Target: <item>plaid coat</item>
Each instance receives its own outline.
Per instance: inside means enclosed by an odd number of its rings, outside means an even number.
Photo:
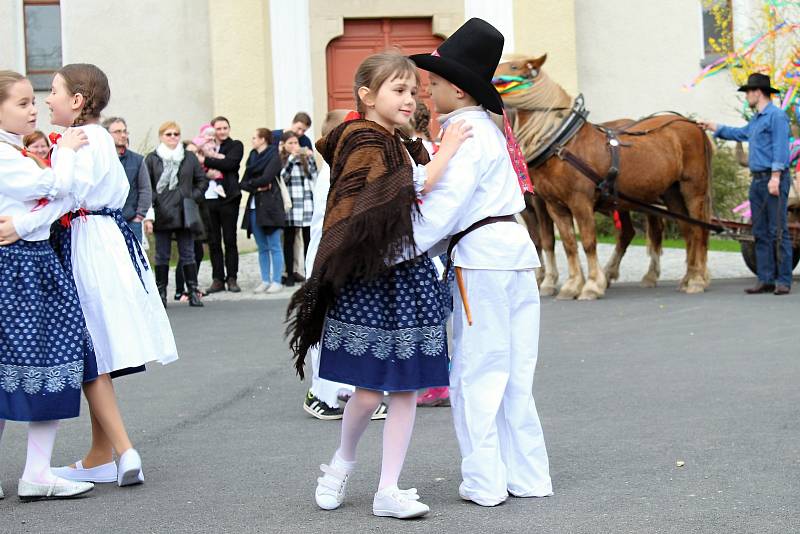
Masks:
[[[281,173],[281,177],[285,183],[292,201],[292,207],[287,214],[287,226],[300,227],[307,227],[311,226],[313,211],[313,184],[317,174],[316,162],[312,156],[307,157],[308,167],[307,173],[299,157],[292,155],[288,159]]]

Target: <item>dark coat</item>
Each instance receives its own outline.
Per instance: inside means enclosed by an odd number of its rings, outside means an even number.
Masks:
[[[241,198],[241,192],[239,182],[239,171],[244,152],[243,144],[239,141],[229,138],[222,142],[219,148],[219,153],[226,156],[222,159],[217,159],[210,157],[205,158],[204,163],[206,167],[221,171],[223,175],[222,184],[227,197],[218,199],[222,203],[234,202],[239,202]]]
[[[252,234],[251,221],[251,199],[255,198],[256,223],[260,226],[267,229],[281,228],[286,225],[286,213],[283,206],[283,202],[278,183],[282,166],[279,155],[267,150],[264,154],[267,163],[258,165],[256,161],[257,157],[255,150],[251,152],[245,173],[240,185],[241,189],[250,193],[247,203],[241,227],[246,230],[248,238]],[[256,191],[262,187],[270,187],[265,191]]]
[[[183,198],[191,198],[201,205],[204,201],[204,195],[208,185],[208,179],[196,156],[187,150],[178,170],[178,187],[173,190],[165,189],[162,193],[157,193],[157,184],[163,170],[163,161],[155,151],[145,157],[145,163],[150,175],[153,194],[153,205],[155,212],[154,231],[160,231],[179,230],[184,228]]]

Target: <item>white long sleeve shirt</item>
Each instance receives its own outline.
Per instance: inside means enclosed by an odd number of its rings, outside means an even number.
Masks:
[[[14,224],[18,234],[24,239],[31,239],[22,234],[32,235],[47,231],[51,222],[59,217],[48,220],[55,211],[66,207],[62,214],[80,208],[92,211],[104,208],[120,209],[124,206],[130,187],[127,177],[118,157],[112,136],[103,128],[95,123],[79,127],[86,133],[89,143],[80,148],[77,152],[55,148],[50,161],[60,177],[62,165],[73,164],[72,174],[64,173],[62,178],[58,181],[58,196],[68,196],[63,203],[52,203],[39,210],[14,219]]]
[[[443,252],[449,237],[488,217],[514,215],[524,210],[525,205],[517,177],[508,154],[505,137],[483,108],[470,107],[461,109],[441,118],[443,129],[453,122],[463,120],[472,125],[473,137],[465,141],[448,165],[440,180],[429,193],[423,196],[420,208],[422,216],[414,221],[414,238],[419,252]],[[469,269],[500,270],[524,270],[540,267],[538,255],[526,229],[515,222],[500,222],[483,226],[464,237],[455,248],[453,256],[454,265]]]
[[[18,235],[23,239],[29,241],[41,241],[49,238],[49,225],[63,214],[73,209],[74,199],[68,195],[67,187],[71,184],[75,153],[71,150],[63,150],[61,161],[56,168],[42,168],[30,158],[23,156],[15,146],[22,147],[22,137],[0,129],[0,187],[0,215],[11,216]],[[37,208],[39,199],[46,199],[50,202],[45,206]]]

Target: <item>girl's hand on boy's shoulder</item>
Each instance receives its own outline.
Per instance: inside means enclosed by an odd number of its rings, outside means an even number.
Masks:
[[[441,143],[439,148],[439,152],[444,151],[445,153],[454,152],[468,139],[473,137],[472,125],[462,120],[449,125],[443,134]]]

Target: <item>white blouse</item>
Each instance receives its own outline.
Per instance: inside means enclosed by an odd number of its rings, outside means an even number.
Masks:
[[[112,137],[101,125],[90,124],[80,127],[88,136],[89,144],[82,147],[76,152],[55,147],[51,159],[52,164],[59,178],[56,196],[66,196],[72,200],[65,204],[57,203],[27,214],[18,219],[14,218],[14,224],[18,234],[24,239],[30,239],[25,235],[45,230],[58,216],[53,217],[53,213],[59,208],[68,207],[61,214],[81,208],[91,211],[107,207],[111,209],[122,209],[129,193],[129,182],[119,159]],[[75,162],[71,174],[64,173],[63,180],[60,169],[71,162]]]
[[[61,215],[71,210],[74,204],[74,199],[67,195],[66,187],[71,183],[75,152],[68,149],[63,150],[61,160],[55,168],[40,168],[34,160],[23,155],[16,147],[22,147],[22,137],[0,129],[0,215],[11,216],[18,234],[23,240],[38,241],[49,239],[49,225]],[[45,199],[50,202],[45,206],[37,208],[40,199]]]

